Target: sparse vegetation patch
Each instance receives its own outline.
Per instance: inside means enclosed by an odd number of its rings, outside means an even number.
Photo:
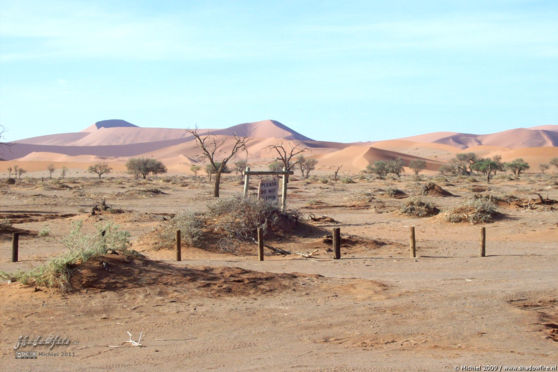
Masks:
[[[423,200],[420,198],[413,198],[404,204],[401,209],[401,212],[407,215],[417,217],[429,217],[435,215],[437,215],[440,211],[434,204],[428,201]]]

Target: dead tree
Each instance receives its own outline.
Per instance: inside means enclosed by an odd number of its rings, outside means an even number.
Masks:
[[[247,138],[234,135],[234,143],[230,152],[225,151],[222,149],[225,139],[218,141],[216,137],[212,135],[201,135],[197,129],[187,131],[193,135],[204,155],[209,161],[215,173],[214,188],[214,197],[219,197],[220,182],[222,173],[226,168],[228,161],[235,156],[237,152],[243,150],[247,152],[246,141],[247,143]],[[224,153],[225,155],[221,160],[217,160],[217,156]]]
[[[296,161],[292,161],[294,157],[306,151],[307,149],[302,147],[300,144],[292,145],[288,148],[282,144],[276,145],[271,145],[270,148],[274,149],[279,156],[275,159],[282,163],[284,169],[288,172],[293,170],[297,163]],[[289,175],[287,173],[286,178],[287,183]]]

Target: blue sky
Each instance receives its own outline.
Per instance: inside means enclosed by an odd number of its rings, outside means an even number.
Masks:
[[[54,1],[0,0],[0,122],[5,128],[4,138],[10,140],[54,133],[78,131],[101,119],[121,118],[141,126],[184,128],[221,128],[240,123],[268,119],[275,119],[312,138],[346,142],[379,140],[437,131],[484,133],[514,128],[558,123],[558,1],[483,0],[393,1]]]

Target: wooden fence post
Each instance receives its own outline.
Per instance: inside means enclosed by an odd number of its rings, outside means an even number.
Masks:
[[[245,171],[244,182],[243,197],[246,198],[247,198],[249,189],[249,177],[250,168],[248,167],[246,167]]]
[[[178,230],[176,232],[176,259],[177,261],[181,261],[181,232],[182,231]]]
[[[412,226],[410,228],[410,242],[409,240],[410,246],[410,256],[411,258],[415,258],[416,256],[416,245],[415,232],[415,228],[416,227]]]
[[[340,228],[333,228],[333,233],[332,238],[334,253],[334,259],[340,259],[341,255],[340,248],[341,243],[340,234]]]
[[[480,255],[481,257],[485,257],[486,253],[486,229],[485,227],[481,227],[481,231],[480,250]]]
[[[282,176],[282,192],[281,207],[281,211],[284,212],[286,211],[287,191],[288,176],[286,173],[287,170],[286,167],[283,167],[283,172],[285,172]]]
[[[15,232],[14,231],[12,238],[12,262],[18,262],[18,258],[19,242],[19,233]]]
[[[261,228],[257,228],[258,251],[258,257],[259,261],[264,261],[264,244],[263,229]]]

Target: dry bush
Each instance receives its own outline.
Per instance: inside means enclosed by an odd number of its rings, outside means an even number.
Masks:
[[[433,203],[423,200],[419,198],[413,198],[405,203],[401,208],[401,212],[405,214],[410,216],[421,217],[427,217],[437,215],[440,211]]]
[[[160,232],[160,238],[158,242],[162,243],[155,248],[162,248],[167,243],[174,241],[176,235],[176,231],[180,229],[182,238],[189,246],[200,247],[204,240],[204,229],[206,225],[206,216],[201,213],[182,212],[178,214],[164,225]]]
[[[447,221],[455,223],[464,222],[469,222],[473,224],[484,223],[488,223],[492,222],[501,215],[496,209],[496,206],[491,198],[493,196],[486,197],[474,198],[466,202],[465,204],[455,208],[449,212],[446,216]]]
[[[256,238],[256,232],[258,227],[264,228],[264,237],[277,237],[295,229],[300,217],[298,211],[281,212],[278,207],[264,201],[252,198],[234,197],[230,199],[221,199],[209,205],[206,213],[183,213],[179,214],[165,224],[159,232],[159,240],[160,244],[157,248],[168,246],[175,240],[176,230],[180,230],[184,240],[188,245],[206,249],[215,247],[219,250],[224,250],[236,253],[240,242],[253,242]]]
[[[256,229],[261,226],[264,230],[264,236],[273,236],[292,229],[297,223],[299,219],[299,215],[298,211],[282,212],[277,206],[258,199],[237,197],[230,199],[222,199],[209,206],[208,216],[213,226],[213,230],[226,236],[234,239],[248,241],[255,239],[256,235]]]

